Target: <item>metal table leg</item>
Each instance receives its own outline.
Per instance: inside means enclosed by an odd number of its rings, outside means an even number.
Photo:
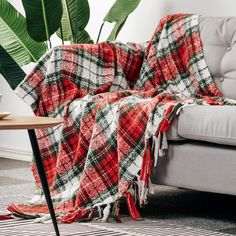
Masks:
[[[32,148],[35,159],[36,164],[41,182],[42,186],[45,196],[49,210],[53,224],[56,234],[56,236],[60,236],[60,235],[57,223],[53,206],[51,198],[47,180],[45,172],[44,167],[41,156],[35,132],[35,130],[28,130],[28,132]]]

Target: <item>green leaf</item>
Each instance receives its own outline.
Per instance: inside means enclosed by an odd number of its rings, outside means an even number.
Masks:
[[[25,73],[21,68],[13,59],[4,49],[0,44],[0,72],[7,81],[12,89],[15,89],[18,85],[24,78],[26,74]]]
[[[40,42],[48,40],[53,33],[57,31],[57,30],[60,26],[61,19],[63,10],[61,0],[22,0],[23,5],[25,10],[26,16],[27,27],[29,35],[36,41]]]
[[[31,62],[35,62],[46,52],[46,47],[44,43],[39,43],[34,41],[29,35],[27,31],[25,18],[6,0],[0,0],[0,44],[13,58],[19,65],[23,65],[27,64]]]
[[[62,36],[60,30],[57,31],[57,35],[65,40],[72,41],[70,42],[77,43],[85,43],[89,41],[91,42],[91,39],[88,33],[86,31],[86,38],[83,30],[84,30],[89,20],[90,16],[90,11],[89,4],[87,0],[62,0],[63,4],[63,13],[61,25],[62,25],[62,31],[63,35]],[[86,41],[82,41],[85,37]],[[83,32],[82,35],[81,34],[80,36],[81,32]]]
[[[126,20],[130,13],[131,13],[136,9],[139,4],[141,0],[116,0],[105,17],[104,16],[104,21],[110,22],[111,23],[116,22],[116,23],[108,39],[109,40],[115,40],[117,36],[124,24]]]
[[[117,22],[113,28],[113,29],[109,36],[107,40],[110,41],[116,41],[114,40],[118,37],[117,36],[125,23],[127,18],[123,21],[121,21]]]
[[[85,30],[81,30],[83,31],[78,31],[77,33],[77,37],[78,43],[90,44],[94,42],[93,41],[90,37],[87,31]]]

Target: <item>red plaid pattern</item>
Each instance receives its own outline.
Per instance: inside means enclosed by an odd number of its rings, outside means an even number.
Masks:
[[[136,44],[104,43],[89,45],[73,45],[56,47],[44,56],[38,63],[35,68],[20,85],[16,91],[32,108],[37,116],[64,117],[65,125],[37,132],[40,147],[57,216],[63,222],[71,222],[83,219],[90,220],[95,209],[114,203],[115,218],[119,220],[118,211],[119,199],[126,196],[129,209],[133,218],[140,216],[135,210],[131,195],[126,191],[133,186],[138,186],[140,205],[146,204],[147,200],[150,172],[154,157],[151,153],[151,146],[155,145],[157,157],[167,147],[165,135],[178,109],[183,105],[190,102],[195,102],[199,104],[234,104],[234,102],[224,98],[213,82],[204,59],[198,24],[198,15],[171,15],[162,19],[147,47]],[[23,205],[12,205],[8,208],[15,214],[25,217],[39,217],[48,213],[34,163],[32,166],[37,186],[35,197],[32,201]]]

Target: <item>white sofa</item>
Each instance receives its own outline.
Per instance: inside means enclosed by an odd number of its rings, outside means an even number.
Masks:
[[[236,195],[236,106],[204,106],[197,105],[184,108],[178,118],[174,121],[174,125],[168,133],[169,148],[166,156],[159,159],[157,167],[153,167],[152,178],[153,183],[204,191],[213,192]],[[208,67],[215,82],[218,87],[223,93],[225,97],[231,98],[236,100],[236,18],[232,17],[225,18],[219,17],[200,17],[200,29],[204,52]]]

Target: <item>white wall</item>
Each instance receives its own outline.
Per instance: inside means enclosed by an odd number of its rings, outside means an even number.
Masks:
[[[141,0],[141,2],[137,9],[129,17],[124,27],[118,37],[118,40],[125,41],[123,42],[130,41],[143,42],[149,40],[160,18],[168,14],[177,13],[192,13],[204,15],[209,16],[236,16],[236,0]],[[115,1],[101,0],[89,0],[91,8],[91,20],[87,28],[93,37],[96,38],[98,33],[99,28],[103,18],[109,8],[108,3]],[[108,35],[104,32],[105,33],[103,36]],[[104,40],[107,37],[103,37]]]
[[[31,151],[30,144],[27,132],[22,130],[23,131],[17,130],[11,131],[7,131],[3,130],[5,131],[0,131],[0,157],[4,157],[13,159],[24,160],[31,160],[32,156]],[[28,105],[25,104],[12,90],[7,83],[4,78],[0,74],[0,92],[3,96],[2,101],[0,105],[0,111],[8,111],[15,115],[32,115],[33,113]],[[25,69],[26,72],[30,70]]]
[[[168,14],[177,13],[193,13],[211,16],[236,16],[236,0],[142,0],[139,6],[136,10],[128,19],[125,26],[118,37],[118,40],[125,42],[129,41],[142,42],[149,40],[160,18]],[[30,146],[26,132],[22,131],[0,131],[0,156],[13,157],[30,159]],[[15,114],[31,114],[30,108],[26,105],[17,97],[13,93],[2,78],[0,78],[0,93],[4,94],[4,98],[0,107],[0,111],[9,111]],[[91,9],[91,18],[87,28],[88,31],[95,41],[102,21],[102,20],[108,10],[114,1],[102,0],[89,0]],[[112,25],[106,23],[102,37],[103,41],[107,37]],[[21,1],[17,0],[11,0],[9,1],[22,11]]]

